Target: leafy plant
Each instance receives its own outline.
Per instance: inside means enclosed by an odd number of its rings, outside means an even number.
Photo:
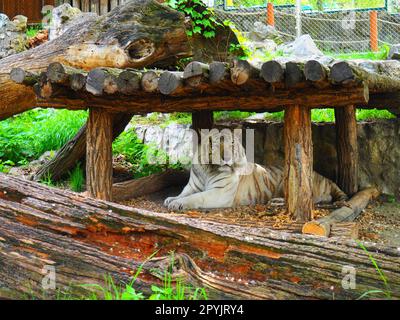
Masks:
[[[25,164],[31,160],[39,158],[44,152],[58,149],[71,139],[86,121],[87,115],[87,111],[76,111],[45,109],[35,109],[0,122],[0,160],[6,161],[10,160],[15,163],[20,164]]]
[[[207,300],[208,298],[206,292],[204,288],[194,288],[185,284],[183,279],[179,278],[175,280],[175,286],[173,286],[173,282],[172,271],[175,263],[174,254],[172,251],[170,254],[170,264],[167,270],[165,270],[163,282],[163,287],[161,287],[154,285],[151,288],[153,293],[148,300],[195,300],[202,299]]]
[[[165,272],[163,286],[161,287],[155,285],[151,286],[152,293],[148,299],[151,300],[194,300],[203,299],[207,300],[207,294],[204,288],[194,288],[185,284],[182,279],[173,280],[172,275],[172,270],[175,262],[173,253],[171,253],[170,264],[168,268]],[[141,264],[133,277],[129,283],[124,285],[117,285],[111,276],[105,276],[104,286],[97,284],[85,284],[79,286],[81,287],[88,288],[92,288],[98,291],[89,295],[86,299],[93,300],[142,300],[146,299],[145,295],[141,292],[136,291],[134,287],[136,281],[146,263],[158,253],[155,252]],[[71,297],[68,293],[66,297]]]
[[[3,162],[0,158],[0,172],[7,173],[9,172],[10,168],[11,167],[15,165],[14,162],[13,162],[9,160]]]
[[[78,163],[74,169],[70,172],[69,179],[69,184],[72,191],[79,192],[83,191],[84,184],[85,182],[84,173],[80,163]]]
[[[48,186],[55,186],[55,184],[52,179],[52,177],[50,173],[47,173],[39,182]]]
[[[188,36],[192,36],[196,34],[200,34],[206,38],[213,38],[216,34],[216,30],[217,26],[221,25],[216,19],[214,14],[211,9],[206,6],[202,0],[168,0],[167,4],[173,8],[183,13],[191,19],[192,26],[190,30],[187,31]]]

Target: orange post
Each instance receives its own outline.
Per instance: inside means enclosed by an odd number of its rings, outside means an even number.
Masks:
[[[275,26],[274,9],[274,8],[273,4],[269,2],[267,5],[267,25],[274,26]]]
[[[370,43],[371,49],[374,53],[375,52],[379,51],[378,40],[378,12],[376,11],[371,11],[370,14]]]

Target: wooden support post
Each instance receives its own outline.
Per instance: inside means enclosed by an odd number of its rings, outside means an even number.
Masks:
[[[94,197],[98,199],[110,201],[112,200],[112,175],[113,171],[112,164],[112,144],[113,136],[112,132],[113,118],[112,114],[100,109],[91,108],[89,112],[89,118],[87,124],[87,158],[86,169],[87,189],[89,196]]]
[[[378,12],[376,11],[371,11],[370,14],[370,41],[371,51],[375,52],[379,51],[378,38]]]
[[[273,26],[274,28],[275,24],[274,11],[274,7],[272,3],[270,2],[268,2],[267,7],[267,25]]]
[[[285,156],[284,181],[284,185],[286,204],[288,213],[298,221],[305,222],[310,221],[313,208],[312,183],[313,165],[313,152],[311,122],[311,109],[307,107],[297,106],[288,107],[285,109],[284,132]]]
[[[354,105],[344,107],[335,109],[336,131],[336,141],[338,165],[338,177],[337,184],[344,192],[350,196],[358,192],[358,154],[357,133],[356,110]]]
[[[203,129],[212,129],[214,123],[213,112],[211,111],[205,110],[201,110],[203,111],[197,111],[192,113],[192,129],[196,131],[197,133],[197,138],[196,140],[194,136],[193,138],[193,143],[197,143],[201,142],[201,137],[200,130]]]
[[[196,130],[197,131],[200,129],[211,129],[213,126],[214,120],[212,111],[205,110],[203,111],[197,111],[192,113],[192,129]]]

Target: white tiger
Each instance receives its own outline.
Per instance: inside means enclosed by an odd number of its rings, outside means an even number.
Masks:
[[[191,168],[189,182],[180,194],[175,197],[168,197],[163,204],[171,210],[227,208],[246,205],[265,204],[269,201],[276,198],[283,198],[284,194],[283,185],[283,168],[274,166],[266,167],[248,162],[244,149],[238,139],[232,139],[234,143],[230,142],[232,148],[226,148],[226,142],[221,142],[221,135],[211,131],[212,133],[202,138],[202,142],[194,156]],[[314,203],[328,203],[334,201],[345,201],[348,196],[333,182],[315,172],[313,172],[313,197]],[[214,159],[211,164],[203,159]]]

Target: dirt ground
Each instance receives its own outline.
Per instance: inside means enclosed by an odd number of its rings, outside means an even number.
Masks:
[[[254,206],[249,206],[232,209],[223,209],[203,211],[193,210],[178,214],[185,214],[196,218],[223,222],[240,225],[266,227],[278,230],[284,230],[290,232],[299,232],[298,226],[285,212],[283,206],[276,205],[272,206],[268,205],[258,205]],[[395,203],[385,202],[383,198],[377,200],[370,204],[357,220],[360,224],[359,239],[400,247],[400,203]],[[163,200],[167,197],[179,194],[179,188],[173,188],[164,191],[128,201],[123,202],[123,204],[156,212],[170,212],[163,205]],[[320,206],[313,212],[314,218],[318,218],[327,215],[332,210],[336,208],[332,206]]]

